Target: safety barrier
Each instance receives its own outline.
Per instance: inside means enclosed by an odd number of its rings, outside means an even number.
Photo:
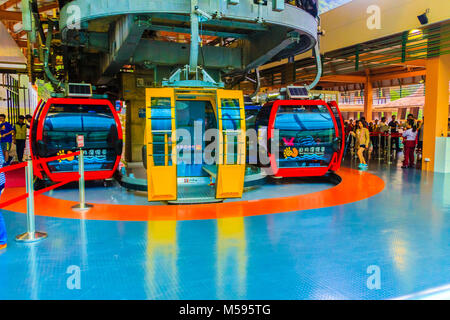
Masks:
[[[25,163],[10,166],[0,169],[0,173],[4,173],[9,172],[23,168],[26,168],[25,174],[26,184],[26,193],[17,197],[8,200],[0,204],[0,209],[5,208],[17,202],[27,199],[27,232],[16,236],[16,241],[23,242],[34,242],[47,238],[47,233],[36,231],[35,226],[35,213],[34,202],[35,196],[38,196],[72,182],[79,181],[79,193],[80,203],[74,207],[74,210],[79,210],[83,211],[87,210],[92,206],[85,203],[85,190],[84,167],[84,155],[82,150],[79,151],[70,154],[35,160],[29,160]],[[76,156],[79,156],[79,170],[77,178],[64,181],[43,189],[36,191],[34,189],[34,176],[33,169],[36,164],[49,162]]]

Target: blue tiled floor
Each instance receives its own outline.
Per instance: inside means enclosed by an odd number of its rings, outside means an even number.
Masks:
[[[0,299],[387,299],[420,293],[429,289],[445,287],[450,281],[450,174],[423,174],[419,171],[385,167],[374,162],[368,170],[386,180],[386,189],[372,198],[337,207],[271,215],[217,220],[169,222],[128,222],[71,220],[37,217],[37,229],[49,232],[49,238],[35,245],[25,245],[9,241],[7,251],[0,254]],[[26,224],[25,215],[3,211],[10,237],[23,232]],[[367,289],[367,266],[378,265],[381,271],[381,290]],[[72,265],[81,268],[81,290],[69,290],[67,269]]]

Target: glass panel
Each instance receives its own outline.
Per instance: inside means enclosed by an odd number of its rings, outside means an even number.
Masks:
[[[225,142],[225,135],[226,137],[226,148],[224,151],[227,155],[225,164],[231,165],[234,164],[238,164],[239,149],[238,140],[239,135],[235,133],[231,133],[223,132],[224,140]]]
[[[44,122],[43,141],[47,148],[47,157],[73,152],[77,150],[76,135],[84,135],[85,141],[85,171],[112,170],[116,159],[115,144],[118,139],[118,133],[116,123],[111,109],[106,105],[78,105],[56,104],[51,106]],[[50,162],[49,167],[51,172],[71,172],[78,171],[78,158],[73,159],[70,158],[59,161]]]
[[[240,108],[239,99],[221,99],[222,109],[222,126],[223,130],[229,129],[230,130],[237,130],[241,128],[240,121],[241,121],[240,112]]]
[[[241,110],[240,106],[239,99],[221,99],[222,113],[222,126],[224,138],[224,144],[226,142],[224,153],[226,154],[226,164],[238,164],[239,149],[238,140],[239,134],[235,132],[227,132],[227,130],[233,131],[234,130],[241,130]]]
[[[153,141],[153,158],[155,166],[172,166],[172,113],[171,98],[165,98],[157,97],[151,99],[151,121]]]
[[[299,106],[280,106],[275,121],[275,129],[279,129],[279,140],[280,152],[278,162],[278,168],[318,167],[328,166],[334,153],[333,146],[333,141],[335,134],[333,119],[326,106],[317,105],[309,106],[297,105]]]

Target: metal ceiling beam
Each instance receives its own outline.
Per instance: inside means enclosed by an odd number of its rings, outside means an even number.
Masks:
[[[245,41],[243,49],[245,60],[245,70],[251,70],[264,64],[269,62],[282,52],[282,51],[303,41],[310,41],[306,37],[304,38],[299,33],[295,32],[286,33],[286,29],[282,28],[274,27],[271,32],[270,37],[268,37],[267,33],[258,33],[250,36],[248,41]],[[302,52],[306,51],[312,48],[316,44],[313,42],[309,43],[305,42],[301,49]],[[295,55],[294,51],[291,55]]]
[[[161,65],[170,66],[181,66],[189,64],[189,60],[190,44],[142,39],[137,47],[133,57],[132,63],[135,64],[145,65],[149,67]],[[203,46],[202,50],[204,55],[200,54],[198,59],[199,64],[208,69],[242,69],[242,53],[240,48],[232,48],[209,46]]]
[[[153,25],[153,24],[149,26],[148,25],[147,30],[160,31],[165,31],[179,33],[190,34],[191,32],[189,28],[178,27],[159,25]],[[223,32],[214,31],[202,30],[201,35],[204,36],[213,36],[226,38],[229,37],[240,39],[246,39],[247,35],[235,33]]]
[[[116,22],[113,28],[109,41],[109,53],[104,56],[101,67],[101,71],[103,75],[113,75],[119,72],[123,65],[129,63],[132,56],[141,39],[142,35],[148,26],[132,15],[126,15]]]
[[[212,26],[229,27],[235,29],[242,29],[254,31],[266,31],[270,29],[262,24],[245,22],[221,20],[209,20],[202,23],[205,26]],[[174,21],[190,23],[190,17],[185,15],[167,14],[158,13],[150,15],[152,19],[156,19]]]

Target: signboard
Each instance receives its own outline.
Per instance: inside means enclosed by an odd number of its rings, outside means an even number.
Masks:
[[[79,148],[83,148],[85,146],[84,135],[77,135],[77,147]]]

